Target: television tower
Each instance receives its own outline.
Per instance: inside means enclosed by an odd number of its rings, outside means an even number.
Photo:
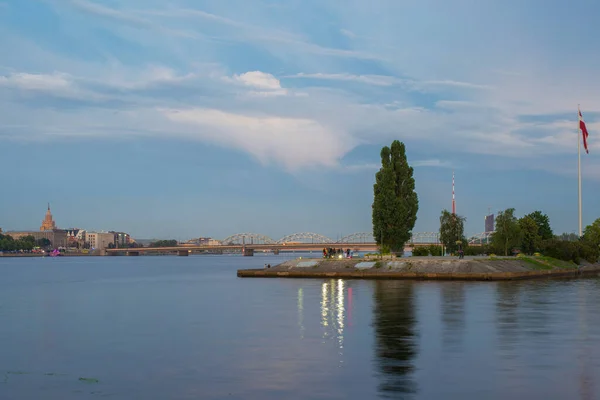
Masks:
[[[455,193],[455,175],[453,170],[452,183],[452,214],[456,214],[456,210]]]

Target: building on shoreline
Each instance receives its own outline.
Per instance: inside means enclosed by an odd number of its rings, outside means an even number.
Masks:
[[[48,202],[48,206],[44,220],[43,219],[42,224],[40,227],[40,231],[53,231],[57,229],[57,228],[52,216],[49,203]]]
[[[91,249],[105,249],[110,247],[110,246],[115,244],[115,234],[110,232],[86,232],[86,241],[89,245]]]
[[[59,229],[54,220],[48,203],[47,211],[40,227],[39,231],[14,231],[4,232],[5,235],[10,235],[13,239],[17,240],[27,236],[33,236],[35,240],[48,239],[54,248],[64,248],[68,247],[73,248],[98,248],[102,249],[112,247],[128,247],[135,242],[130,235],[124,232],[108,231],[95,232],[77,228]]]
[[[191,239],[184,243],[182,243],[183,245],[194,246],[203,246],[205,245],[210,246],[214,246],[219,245],[222,243],[217,240],[213,239],[209,237],[199,237],[201,238]]]
[[[40,227],[39,231],[13,231],[5,232],[6,235],[10,235],[15,240],[19,240],[26,236],[33,236],[36,240],[45,239],[49,240],[54,248],[63,247],[67,247],[67,232],[64,230],[58,229],[51,213],[49,204],[43,221]]]
[[[10,236],[15,240],[21,239],[26,236],[33,236],[36,241],[42,239],[47,239],[51,242],[51,246],[55,248],[66,247],[68,242],[67,237],[66,231],[58,229],[51,231],[10,231],[3,233]]]

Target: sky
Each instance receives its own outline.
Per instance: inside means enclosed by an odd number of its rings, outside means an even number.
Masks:
[[[600,54],[597,44],[600,3],[592,0],[557,1],[385,0],[0,0],[0,158],[4,170],[0,193],[0,227],[6,230],[39,229],[49,201],[58,227],[126,231],[138,238],[175,238],[181,240],[203,236],[221,239],[239,232],[255,232],[276,239],[297,232],[315,232],[335,239],[356,232],[370,232],[374,176],[380,165],[379,149],[397,139],[405,143],[409,164],[413,166],[420,206],[414,232],[438,231],[440,211],[451,208],[452,172],[456,174],[457,213],[467,218],[466,231],[469,235],[484,231],[484,215],[514,206],[518,217],[538,209],[548,214],[556,233],[577,231],[577,108],[579,103],[589,131],[589,154],[582,153],[584,227],[600,216]]]

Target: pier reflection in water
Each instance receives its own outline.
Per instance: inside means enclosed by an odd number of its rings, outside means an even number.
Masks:
[[[234,270],[275,261],[249,257],[205,257],[193,256],[43,260],[3,260],[0,284],[0,342],[5,343],[0,360],[0,373],[8,377],[0,386],[0,398],[94,398],[105,395],[115,399],[143,398],[148,399],[366,399],[377,398],[422,399],[600,399],[600,279],[560,280],[496,283],[275,279],[236,279]],[[77,380],[81,376],[97,378],[102,384],[85,387]]]

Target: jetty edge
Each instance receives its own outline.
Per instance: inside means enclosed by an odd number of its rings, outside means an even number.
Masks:
[[[237,276],[243,278],[257,277],[264,278],[317,278],[411,280],[456,280],[479,281],[499,281],[550,278],[557,278],[600,275],[600,263],[579,265],[547,257],[535,257],[477,257],[461,259],[446,257],[412,257],[392,259],[305,259],[301,258],[284,262],[271,268],[243,269],[237,271]]]

